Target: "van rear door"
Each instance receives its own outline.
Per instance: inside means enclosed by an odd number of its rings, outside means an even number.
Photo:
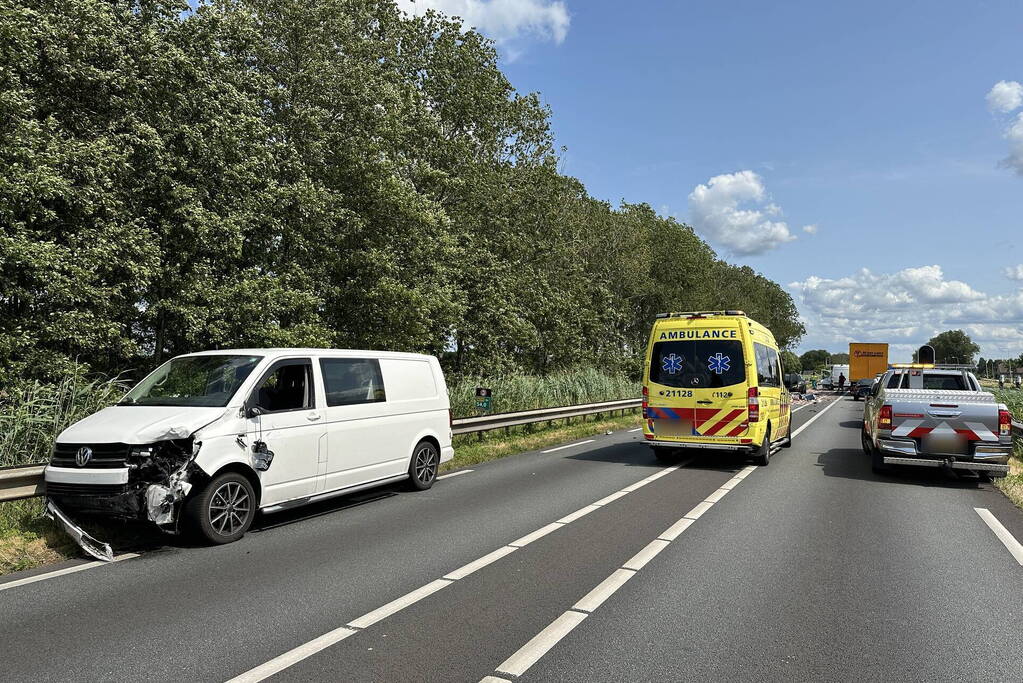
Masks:
[[[746,433],[746,360],[744,351],[741,326],[709,320],[701,325],[690,325],[674,330],[655,330],[650,357],[648,396],[648,417],[656,421],[655,432],[658,438],[673,438],[697,441],[710,437],[738,437]]]

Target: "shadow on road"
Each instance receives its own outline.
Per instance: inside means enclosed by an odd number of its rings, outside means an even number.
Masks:
[[[617,444],[567,456],[566,459],[599,462],[617,463],[633,466],[645,467],[657,469],[692,458],[684,469],[703,469],[730,472],[740,469],[748,464],[745,459],[724,453],[714,454],[700,449],[678,449],[678,455],[669,461],[661,462],[653,455],[653,451],[642,442],[638,441],[628,444]]]
[[[951,474],[937,468],[903,467],[893,466],[883,474],[873,473],[869,457],[861,449],[855,448],[835,448],[818,455],[817,463],[825,476],[879,482],[877,483],[923,486],[935,486],[957,488],[977,488],[979,484],[987,483],[985,479],[967,474],[961,475]]]

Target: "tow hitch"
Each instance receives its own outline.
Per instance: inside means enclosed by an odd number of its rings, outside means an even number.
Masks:
[[[114,558],[111,546],[94,538],[71,521],[51,500],[47,498],[45,516],[49,518],[60,522],[66,531],[78,544],[85,552],[99,560],[112,562]]]

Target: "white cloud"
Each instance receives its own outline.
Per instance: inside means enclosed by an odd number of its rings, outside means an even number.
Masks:
[[[566,37],[571,19],[563,0],[398,0],[399,8],[411,14],[421,14],[432,8],[449,16],[460,17],[467,28],[475,28],[500,44],[528,34],[560,44]]]
[[[1005,113],[1009,113],[1023,105],[1023,84],[1015,81],[1005,81],[1003,80],[995,84],[988,93],[986,97],[989,108],[993,111]]]
[[[986,97],[989,107],[992,111],[1004,114],[1008,114],[1023,106],[1023,84],[1015,81],[1000,81],[993,86]],[[1004,134],[1004,138],[1008,141],[1009,155],[998,164],[1002,167],[1014,170],[1018,175],[1023,175],[1023,111],[1013,117],[1009,117]]]
[[[1013,294],[991,296],[976,290],[965,282],[946,279],[940,266],[933,265],[906,269],[892,273],[876,273],[865,268],[851,276],[833,279],[813,276],[789,285],[808,331],[801,348],[825,348],[834,352],[844,350],[850,341],[877,341],[890,343],[892,360],[909,360],[912,351],[936,333],[950,329],[964,329],[981,347],[981,355],[1002,357],[1017,356],[1023,351],[1023,290]]]
[[[1018,264],[1018,265],[1006,267],[1003,271],[1004,275],[1011,280],[1018,281],[1023,281],[1023,264]]]
[[[740,256],[760,254],[796,239],[785,222],[769,219],[781,215],[781,208],[769,201],[762,179],[754,171],[744,170],[734,173],[714,176],[705,184],[699,184],[689,195],[690,220],[694,228],[704,234],[713,242]],[[751,204],[754,208],[740,208]]]
[[[1023,175],[1023,111],[1016,118],[1006,131],[1005,136],[1009,143],[1009,154],[1001,163],[1002,166],[1013,170],[1019,175]]]
[[[818,231],[818,227],[816,224],[804,225],[802,229],[805,233],[812,235],[816,235]]]

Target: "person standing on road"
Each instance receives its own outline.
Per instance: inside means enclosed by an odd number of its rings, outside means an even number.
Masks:
[[[843,390],[846,379],[844,375],[844,373],[840,373],[838,380],[838,387],[840,392]]]

